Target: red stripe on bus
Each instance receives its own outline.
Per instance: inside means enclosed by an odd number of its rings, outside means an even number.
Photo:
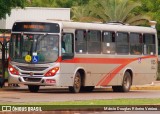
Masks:
[[[63,60],[60,62],[65,63],[78,63],[93,64],[121,64],[127,61],[130,61],[136,59],[134,58],[73,58],[75,59],[67,60]]]
[[[107,86],[110,82],[116,75],[117,74],[127,65],[132,62],[136,60],[138,60],[138,58],[136,58],[128,62],[125,62],[122,64],[117,68],[103,77],[104,78],[100,80],[97,84],[97,86]],[[154,56],[144,56],[146,57],[141,57],[141,59],[154,58],[156,57]]]
[[[133,59],[126,61],[122,64],[116,68],[112,71],[108,73],[108,74],[104,76],[104,78],[100,80],[97,84],[97,87],[99,85],[104,86],[108,85],[109,82],[114,78],[117,73],[127,65],[132,62],[138,59],[136,58],[137,59]]]
[[[93,64],[122,64],[131,62],[135,60],[138,60],[139,58],[143,59],[148,58],[154,58],[157,56],[144,56],[146,57],[132,58],[75,58],[67,60],[62,60],[60,56],[57,61],[57,62],[66,63],[78,63]]]
[[[100,82],[102,83],[98,83],[97,86],[99,85],[102,86],[107,86],[111,80],[115,77],[118,72],[124,68],[127,64],[123,64],[125,65],[121,65],[108,75],[104,76],[107,77],[102,81]]]
[[[107,77],[117,68],[114,69],[110,72],[108,73],[104,76],[103,77],[98,83],[96,86],[102,85],[100,84],[104,82],[103,81],[107,79]]]

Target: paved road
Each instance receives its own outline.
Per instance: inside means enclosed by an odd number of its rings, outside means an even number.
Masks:
[[[69,93],[68,89],[62,88],[63,89],[49,88],[45,88],[41,89],[38,93],[30,93],[27,89],[26,87],[22,87],[18,88],[6,89],[0,90],[0,102],[5,102],[3,103],[10,102],[20,102],[18,103],[25,102],[46,102],[63,101],[69,101],[84,100],[101,99],[110,99],[127,98],[160,98],[160,90],[137,90],[131,91],[127,93],[115,93],[108,89],[105,90],[101,88],[97,89],[90,93],[79,93],[77,94]]]
[[[69,93],[68,89],[62,88],[63,89],[49,88],[44,88],[39,91],[39,93],[30,93],[27,89],[27,88],[23,86],[24,87],[14,88],[9,88],[1,89],[0,92],[0,102],[3,104],[7,103],[7,102],[11,103],[34,102],[45,102],[64,101],[73,101],[82,100],[101,99],[109,99],[128,98],[160,98],[160,90],[137,90],[131,91],[128,93],[115,93],[113,92],[109,89],[108,88],[104,90],[105,89],[99,88],[101,89],[95,89],[93,92],[89,93],[81,93],[77,94]],[[145,114],[159,114],[159,111],[117,111],[75,111],[66,111],[68,112],[62,111],[54,111],[51,113],[55,114],[59,113],[60,114],[65,114],[63,113],[72,114],[104,114],[108,113],[113,114],[140,114],[138,113]],[[27,113],[27,112],[23,114],[25,114],[38,114],[34,112],[32,113],[31,112]],[[48,112],[42,112],[42,114],[48,114]],[[13,111],[7,114],[14,114]],[[18,113],[19,114],[21,114],[21,112]]]

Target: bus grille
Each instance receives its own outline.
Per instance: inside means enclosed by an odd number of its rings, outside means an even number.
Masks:
[[[42,71],[48,68],[49,67],[34,67],[22,66],[16,66],[20,69],[26,71]]]
[[[24,77],[23,79],[28,82],[40,82],[41,80],[41,78],[32,78]]]
[[[22,75],[31,75],[30,71],[29,73],[27,72],[26,72],[21,72]],[[39,76],[43,76],[44,73],[34,73],[34,75]]]

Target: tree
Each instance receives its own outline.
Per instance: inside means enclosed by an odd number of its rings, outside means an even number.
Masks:
[[[71,8],[73,6],[83,5],[88,3],[90,1],[88,0],[30,0],[30,3],[27,3],[26,6],[37,7],[56,7],[67,8]]]
[[[98,17],[103,19],[106,22],[114,21],[119,22],[127,23],[133,25],[138,25],[150,20],[150,17],[146,15],[143,15],[139,13],[136,14],[132,11],[136,8],[141,6],[141,2],[140,2],[137,0],[134,1],[130,0],[97,0],[95,6],[99,6],[99,10],[95,10],[94,8],[94,11],[97,15]]]
[[[29,7],[56,7],[56,5],[55,0],[30,0],[30,2],[26,3],[26,6]]]
[[[157,29],[160,33],[160,0],[153,0],[155,1],[151,0],[141,0],[142,2],[142,7],[139,7],[135,12],[145,13],[146,14],[150,16],[151,18],[151,20],[153,20],[157,21]]]
[[[141,15],[143,14],[133,12],[134,9],[141,6],[141,2],[137,1],[139,0],[134,1],[128,0],[94,0],[90,0],[89,4],[85,6],[79,6],[75,8],[72,8],[73,16],[72,18],[73,20],[78,19],[79,21],[83,21],[84,18],[89,20],[91,19],[104,22],[109,22],[113,21],[127,23],[132,25],[136,25],[143,24],[149,21],[150,19],[150,17],[146,15]]]
[[[55,0],[55,2],[58,8],[59,7],[70,8],[76,6],[81,6],[87,4],[88,4],[89,0]]]
[[[72,7],[72,18],[71,19],[75,21],[86,22],[101,22],[104,21],[93,16],[90,10],[88,8],[90,7],[87,5],[81,5],[83,6],[78,6]]]
[[[98,9],[94,7],[94,3],[96,2],[89,2],[89,4],[77,6],[72,7],[71,10],[72,14],[72,18],[71,19],[75,21],[86,22],[103,22],[103,20],[97,17],[97,13],[96,15],[95,10]]]
[[[12,8],[19,7],[24,8],[25,4],[27,1],[25,0],[0,0],[0,19],[5,18],[6,18],[6,14],[9,14],[10,16],[11,10]]]

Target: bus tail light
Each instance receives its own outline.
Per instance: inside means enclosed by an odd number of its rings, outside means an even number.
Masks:
[[[59,67],[55,67],[51,69],[46,73],[45,74],[44,76],[48,77],[49,76],[54,76],[57,72],[59,69]]]
[[[8,69],[10,73],[15,75],[19,75],[19,72],[16,68],[9,64]]]

